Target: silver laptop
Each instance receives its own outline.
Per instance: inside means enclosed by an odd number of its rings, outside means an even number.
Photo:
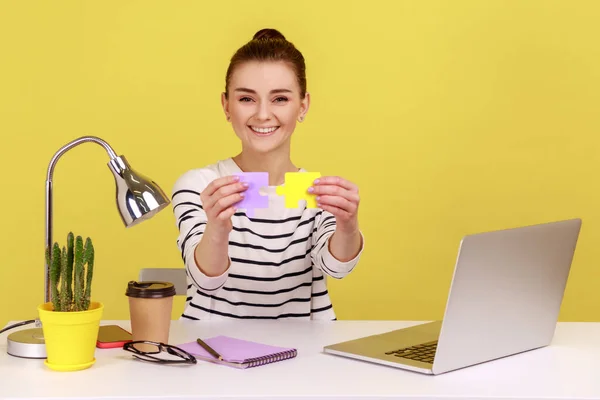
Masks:
[[[562,221],[476,234],[465,236],[461,241],[444,314],[442,321],[429,322],[410,327],[325,346],[323,352],[423,373],[435,375],[550,345],[553,337],[581,226],[580,218]]]

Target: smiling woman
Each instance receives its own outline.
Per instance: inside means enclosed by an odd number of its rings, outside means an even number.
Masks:
[[[301,53],[275,29],[263,29],[235,53],[226,74],[226,84],[221,100],[225,115],[242,145],[242,151],[233,157],[183,173],[174,186],[172,200],[179,236],[177,241],[188,276],[189,290],[182,318],[199,319],[235,318],[277,319],[281,318],[336,319],[324,277],[343,278],[357,265],[364,244],[358,221],[359,194],[356,185],[340,177],[325,176],[318,179],[309,190],[317,196],[318,208],[285,208],[283,200],[273,192],[267,194],[272,207],[257,210],[252,218],[234,208],[243,197],[248,185],[239,181],[235,174],[243,172],[268,172],[270,187],[283,184],[286,172],[306,171],[295,166],[290,157],[291,138],[297,123],[303,121],[309,109],[310,96],[306,89],[305,62]]]

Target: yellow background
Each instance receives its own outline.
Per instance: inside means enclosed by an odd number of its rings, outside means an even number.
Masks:
[[[96,135],[108,141],[118,153],[126,156],[134,168],[156,180],[170,194],[175,180],[186,171],[235,154],[240,147],[221,111],[220,98],[229,57],[261,27],[276,27],[305,54],[312,105],[306,121],[296,132],[292,157],[300,166],[326,174],[338,174],[359,184],[362,197],[360,220],[368,244],[360,265],[348,278],[329,283],[339,319],[435,319],[442,315],[459,242],[464,234],[573,217],[583,217],[584,223],[560,317],[564,320],[600,320],[600,191],[600,46],[600,1],[305,1],[301,2],[107,1],[1,1],[0,6],[0,116],[2,189],[1,204],[0,326],[8,321],[36,317],[36,306],[43,300],[44,184],[48,161],[59,147],[81,135]],[[114,203],[114,185],[102,147],[86,143],[63,156],[55,171],[55,238],[63,243],[68,231],[93,238],[97,252],[93,297],[106,303],[105,319],[129,318],[124,286],[144,267],[182,267],[176,244],[177,231],[171,208],[133,229],[124,229]],[[181,312],[182,298],[177,300],[174,318]]]

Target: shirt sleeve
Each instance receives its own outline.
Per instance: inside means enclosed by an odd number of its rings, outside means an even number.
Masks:
[[[323,271],[323,273],[336,279],[341,279],[350,273],[357,264],[364,249],[364,238],[361,231],[361,247],[359,252],[353,259],[343,262],[335,258],[331,253],[329,249],[329,242],[331,237],[335,231],[336,227],[335,215],[320,209],[315,218],[315,231],[313,234],[313,246],[311,252],[311,256],[314,264]]]
[[[177,180],[173,188],[172,203],[176,225],[179,232],[177,243],[187,274],[196,288],[208,294],[214,293],[224,285],[228,277],[229,268],[220,276],[208,276],[203,273],[198,266],[195,259],[195,250],[203,235],[207,222],[207,218],[201,202],[200,194],[213,179],[217,178],[216,173],[200,170],[194,170],[186,173]]]

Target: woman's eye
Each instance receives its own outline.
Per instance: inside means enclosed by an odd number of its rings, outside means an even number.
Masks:
[[[284,102],[288,101],[288,98],[283,96],[282,97],[278,97],[273,101],[278,102]],[[249,97],[242,97],[238,100],[241,102],[245,102],[254,101]]]

